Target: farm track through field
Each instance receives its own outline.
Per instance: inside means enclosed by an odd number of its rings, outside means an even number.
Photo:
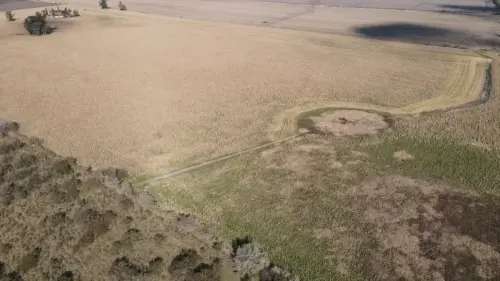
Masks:
[[[275,125],[271,127],[269,137],[272,141],[219,157],[142,181],[137,185],[148,185],[166,179],[193,171],[210,165],[265,148],[300,137],[308,133],[298,132],[297,122],[297,118],[304,113],[326,108],[336,108],[367,111],[376,112],[382,115],[394,118],[401,118],[411,116],[417,117],[421,114],[456,110],[479,105],[486,103],[490,99],[492,87],[491,58],[475,58],[466,63],[462,64],[458,70],[459,74],[453,81],[450,86],[447,94],[398,108],[385,107],[367,103],[343,102],[315,103],[292,108],[284,112],[279,116]],[[475,89],[480,88],[479,92]]]
[[[280,139],[288,135],[294,134],[298,131],[297,122],[297,117],[304,113],[325,108],[336,108],[358,110],[369,111],[391,116],[395,118],[401,118],[422,115],[420,114],[453,110],[481,104],[485,102],[489,99],[491,88],[491,59],[476,57],[466,62],[464,61],[457,70],[458,73],[450,83],[445,94],[429,99],[398,108],[394,107],[382,106],[368,103],[348,102],[337,102],[339,101],[312,103],[291,108],[285,111],[278,116],[273,126],[271,126],[268,133],[269,139],[274,140]]]

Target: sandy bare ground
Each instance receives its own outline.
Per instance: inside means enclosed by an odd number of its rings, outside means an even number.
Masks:
[[[447,93],[456,80],[472,82],[462,74],[472,62],[468,56],[441,53],[437,48],[398,44],[374,44],[368,41],[346,37],[304,33],[292,31],[180,20],[128,12],[87,10],[81,17],[59,22],[58,33],[42,37],[20,36],[23,32],[20,24],[3,22],[0,26],[1,53],[5,55],[0,63],[3,74],[0,79],[1,115],[26,124],[26,132],[44,139],[49,147],[58,153],[76,157],[88,165],[125,167],[138,172],[157,173],[176,165],[183,165],[238,150],[266,140],[266,130],[280,112],[295,106],[321,101],[363,102],[397,107],[420,102]]]

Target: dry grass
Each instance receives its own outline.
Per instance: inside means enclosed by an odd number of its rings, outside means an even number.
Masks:
[[[453,111],[429,115],[416,119],[402,120],[396,123],[396,129],[400,134],[405,135],[418,136],[422,135],[443,137],[446,136],[470,144],[498,153],[500,146],[500,112],[498,109],[500,106],[500,86],[498,82],[500,64],[498,55],[488,54],[494,58],[492,72],[493,87],[490,100],[486,104],[457,111]]]
[[[125,172],[115,169],[91,170],[77,165],[75,159],[60,157],[41,146],[40,140],[19,135],[15,132],[19,125],[0,120],[0,213],[2,240],[0,244],[0,280],[73,280],[132,281],[141,280],[160,281],[177,280],[233,281],[240,280],[233,272],[228,247],[216,241],[192,216],[161,210],[153,203],[144,201],[123,179]]]
[[[266,129],[282,110],[317,101],[363,102],[398,107],[440,96],[453,81],[462,77],[458,73],[471,57],[436,52],[435,48],[395,44],[374,44],[370,41],[337,36],[171,19],[144,14],[86,10],[80,18],[61,21],[56,33],[38,38],[14,35],[22,31],[4,23],[0,24],[0,51],[4,54],[1,64],[2,69],[10,69],[0,79],[1,115],[26,124],[25,132],[43,138],[48,146],[63,155],[75,156],[85,164],[121,166],[136,172],[156,174],[170,167],[235,151],[258,143],[266,139]]]
[[[273,260],[298,274],[305,280],[413,280],[491,280],[500,277],[497,265],[500,261],[500,241],[497,236],[500,225],[498,218],[500,179],[497,174],[500,163],[496,147],[498,136],[498,102],[499,82],[493,79],[493,92],[490,102],[473,108],[397,120],[392,128],[380,135],[356,138],[338,138],[330,136],[309,135],[278,147],[231,161],[219,167],[210,167],[169,180],[150,188],[162,201],[196,213],[219,228],[226,238],[250,234],[263,244]],[[493,78],[498,74],[498,61],[493,56]]]
[[[437,140],[426,142],[402,140],[396,143],[378,137],[347,139],[324,136],[310,135],[275,148],[169,179],[149,188],[163,202],[194,213],[217,227],[226,238],[250,235],[263,244],[273,261],[299,275],[302,280],[411,280],[461,280],[466,277],[482,280],[499,277],[500,273],[495,266],[500,260],[500,241],[496,235],[500,222],[496,215],[500,207],[498,203],[498,185],[500,181],[495,172],[500,163],[500,159],[477,148]],[[414,158],[402,161],[393,155],[405,147]]]
[[[449,80],[438,96],[407,104],[401,107],[393,107],[374,103],[331,101],[324,102],[315,102],[307,104],[303,104],[286,110],[280,113],[273,124],[269,128],[269,136],[271,139],[282,138],[291,135],[296,134],[298,130],[298,122],[302,115],[306,115],[311,112],[324,110],[330,108],[353,109],[357,109],[369,111],[374,111],[386,115],[391,115],[397,117],[405,117],[409,115],[417,116],[423,113],[432,112],[454,108],[471,103],[478,100],[483,93],[487,69],[490,68],[491,60],[486,58],[461,56],[461,61],[458,65],[454,78]],[[393,96],[392,98],[396,99],[399,97]]]
[[[1,115],[26,124],[26,132],[44,138],[49,146],[61,154],[77,156],[87,163],[125,166],[139,172],[157,173],[171,165],[234,151],[266,139],[268,125],[282,116],[292,116],[283,125],[295,129],[294,118],[304,111],[326,106],[350,108],[354,104],[393,113],[418,113],[464,103],[477,96],[481,84],[485,60],[454,51],[400,44],[378,44],[351,38],[168,19],[131,13],[84,11],[81,18],[62,22],[57,33],[45,37],[13,36],[17,32],[12,26],[0,25],[0,52],[6,55],[0,66],[10,70],[0,77]],[[164,181],[161,185],[149,187],[161,201],[179,209],[191,211],[217,226],[225,237],[232,238],[249,234],[264,245],[272,260],[308,280],[395,280],[399,278],[437,280],[445,274],[452,280],[458,280],[465,273],[476,278],[496,278],[500,274],[490,265],[498,262],[498,201],[484,196],[497,193],[499,158],[484,150],[437,139],[423,143],[413,139],[427,133],[436,136],[443,132],[449,137],[491,146],[498,145],[498,120],[498,100],[494,96],[490,104],[472,109],[398,121],[389,133],[368,138],[348,139],[310,135],[261,154],[252,154]],[[394,158],[394,153],[405,150],[414,157],[403,161]],[[429,265],[434,258],[440,260],[437,269]],[[494,77],[499,72],[495,60]],[[469,191],[453,191],[455,186]]]

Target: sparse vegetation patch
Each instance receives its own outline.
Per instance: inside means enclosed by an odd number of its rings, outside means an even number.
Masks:
[[[15,21],[15,14],[11,11],[6,11],[5,13],[5,17],[7,21]]]
[[[118,5],[119,9],[119,10],[124,11],[128,10],[127,9],[126,5],[122,3],[124,2],[120,1]]]

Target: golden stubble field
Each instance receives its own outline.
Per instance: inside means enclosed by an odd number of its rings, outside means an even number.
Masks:
[[[0,22],[1,75],[0,80],[0,116],[21,122],[24,133],[42,138],[47,146],[59,154],[77,157],[82,164],[98,166],[120,166],[140,174],[157,174],[173,168],[232,152],[261,143],[269,138],[269,129],[288,110],[298,107],[324,103],[331,106],[333,102],[352,103],[385,108],[410,108],[416,104],[427,106],[425,100],[444,103],[440,97],[451,92],[460,97],[446,100],[451,104],[464,101],[463,97],[475,96],[481,85],[471,78],[481,76],[481,62],[470,54],[438,48],[392,43],[381,43],[347,37],[176,19],[130,12],[85,10],[81,17],[57,22],[58,30],[49,36],[35,37],[24,35],[21,22]],[[459,81],[471,81],[460,88],[467,93],[452,88]],[[15,12],[21,18],[35,10]]]

